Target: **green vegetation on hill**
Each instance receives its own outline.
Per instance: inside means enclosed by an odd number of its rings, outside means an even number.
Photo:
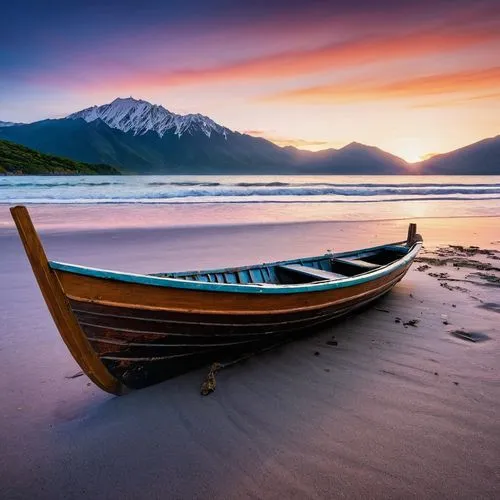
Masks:
[[[75,161],[57,156],[45,154],[15,143],[0,139],[0,174],[21,175],[100,175],[118,175],[121,173],[112,166],[105,164],[92,164]]]

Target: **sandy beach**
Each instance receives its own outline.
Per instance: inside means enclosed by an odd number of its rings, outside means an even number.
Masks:
[[[0,381],[0,497],[5,499],[158,498],[498,498],[500,494],[500,330],[498,326],[500,307],[500,252],[500,217],[453,218],[423,218],[417,221],[426,248],[405,279],[374,306],[306,338],[252,358],[219,373],[216,391],[206,398],[198,393],[207,369],[201,369],[123,397],[113,397],[97,389],[79,370],[53,325],[14,229],[6,225],[0,229],[0,363],[3,372]],[[47,227],[41,232],[48,255],[53,259],[91,266],[143,273],[254,263],[343,250],[404,239],[408,220],[384,220],[373,222],[322,222],[211,226],[196,228],[81,228],[77,232]],[[453,247],[448,245],[476,246],[492,253]]]

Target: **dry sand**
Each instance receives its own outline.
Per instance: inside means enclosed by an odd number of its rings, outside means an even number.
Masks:
[[[121,398],[109,396],[90,384],[86,376],[70,377],[80,372],[52,324],[16,235],[9,228],[0,231],[0,419],[0,497],[5,499],[150,498],[499,498],[500,494],[500,287],[476,274],[477,269],[449,265],[416,270],[426,262],[419,262],[388,296],[371,308],[309,338],[281,347],[218,373],[217,391],[204,399],[198,392],[206,370],[199,370]],[[404,221],[370,223],[319,223],[191,229],[152,229],[108,231],[48,232],[43,235],[49,256],[55,260],[143,272],[250,263],[351,248],[403,238],[407,227]],[[428,220],[418,222],[428,250],[423,259],[434,258],[436,246],[445,247],[437,258],[461,258],[459,249],[447,256],[447,244],[477,245],[483,248],[500,248],[499,218]],[[485,334],[489,339],[475,343],[452,336],[451,330]],[[464,256],[500,267],[500,261],[486,255]],[[489,269],[483,273],[500,277],[498,271]],[[416,327],[403,324],[416,319]]]

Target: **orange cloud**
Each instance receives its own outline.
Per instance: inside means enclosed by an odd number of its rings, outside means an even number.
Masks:
[[[384,99],[427,96],[463,92],[481,91],[487,89],[496,89],[500,87],[500,66],[478,70],[472,70],[419,77],[412,78],[389,83],[377,84],[371,84],[364,81],[350,81],[337,84],[310,87],[289,91],[281,92],[264,98],[265,100],[307,103],[343,103]]]
[[[368,36],[330,44],[314,49],[289,51],[205,68],[176,71],[141,71],[136,77],[122,78],[113,85],[128,87],[132,85],[161,86],[193,85],[211,83],[225,83],[229,81],[241,81],[284,78],[301,75],[321,72],[363,64],[382,59],[386,61],[457,50],[484,43],[500,40],[500,30],[495,26],[474,25],[470,26],[458,25],[453,28],[440,26],[435,29],[408,33],[394,33],[384,36]]]
[[[500,92],[492,92],[494,93],[482,94],[469,97],[464,97],[457,99],[451,99],[429,102],[416,104],[411,107],[415,108],[439,108],[455,106],[464,105],[469,105],[475,101],[496,100],[500,99]]]
[[[327,141],[318,141],[299,139],[289,138],[271,137],[267,137],[270,141],[282,147],[287,146],[291,146],[295,147],[299,149],[316,149],[319,147],[325,147],[331,144]]]
[[[242,133],[244,134],[261,137],[265,135],[266,134],[265,131],[261,130],[244,130]]]
[[[435,156],[441,154],[439,153],[426,153],[428,154],[421,155],[420,158],[423,161],[427,160]]]
[[[309,140],[294,138],[288,138],[269,134],[264,131],[260,130],[246,130],[242,133],[254,136],[264,138],[282,147],[287,146],[291,146],[295,147],[299,149],[318,149],[319,147],[332,146],[328,141],[316,140]]]

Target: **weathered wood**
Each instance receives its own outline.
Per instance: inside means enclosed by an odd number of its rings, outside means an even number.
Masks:
[[[276,315],[253,316],[252,322],[242,322],[245,318],[241,316],[188,315],[174,314],[169,311],[154,311],[154,318],[148,318],[143,311],[127,308],[109,307],[94,303],[84,303],[72,302],[75,313],[84,332],[91,338],[107,339],[151,344],[168,342],[172,344],[185,343],[213,343],[225,340],[243,340],[266,337],[284,331],[307,328],[314,322],[327,321],[333,316],[345,313],[354,307],[364,305],[391,288],[395,284],[396,280],[376,289],[361,299],[354,298],[347,303],[333,304],[318,310],[306,311],[299,315],[287,313]],[[106,309],[110,309],[110,314],[103,313]]]
[[[62,289],[55,273],[49,268],[47,258],[40,240],[33,225],[27,209],[21,205],[10,209],[28,258],[45,301],[55,323],[64,341],[74,358],[82,369],[93,382],[105,391],[115,394],[122,394],[125,388],[116,378],[111,375],[95,353],[86,337],[81,330]]]
[[[322,280],[336,280],[344,278],[347,276],[336,273],[325,271],[324,270],[298,264],[291,264],[287,265],[282,265],[277,268],[302,274]]]
[[[377,268],[381,266],[379,264],[375,264],[359,259],[333,259],[334,261],[339,262],[350,265],[359,267],[360,269],[365,271],[377,269]]]
[[[92,302],[110,306],[126,306],[146,310],[166,310],[174,312],[196,314],[207,313],[221,315],[230,313],[234,315],[245,315],[247,323],[253,323],[248,317],[264,314],[298,313],[309,310],[320,309],[330,304],[348,301],[353,297],[361,297],[381,285],[390,281],[409,268],[409,264],[403,268],[376,279],[348,287],[332,289],[320,293],[312,292],[296,294],[272,295],[225,293],[151,286],[133,283],[127,283],[81,275],[60,271],[56,271],[65,293],[71,300]]]
[[[275,343],[292,338],[301,332],[307,332],[321,327],[340,317],[366,305],[389,291],[402,277],[403,273],[361,297],[353,297],[350,301],[327,305],[319,310],[302,311],[299,318],[296,313],[253,316],[251,322],[244,316],[224,316],[209,314],[192,314],[188,315],[159,310],[149,312],[155,316],[149,320],[144,311],[128,308],[110,307],[91,302],[85,303],[72,302],[82,328],[110,371],[127,385],[133,387],[142,387],[186,371],[186,364],[193,368],[223,359],[232,359],[236,355],[258,348],[271,342]],[[110,309],[110,317],[103,312]],[[92,311],[98,311],[96,315],[92,317]],[[94,322],[101,322],[102,327]]]
[[[409,225],[407,239],[407,246],[411,246],[416,240],[416,236],[417,226],[415,223],[410,223]]]

